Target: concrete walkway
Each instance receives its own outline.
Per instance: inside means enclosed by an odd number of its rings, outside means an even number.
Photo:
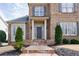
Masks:
[[[11,46],[3,46],[5,47],[0,47],[0,54],[5,53],[3,52],[7,52],[15,49]]]

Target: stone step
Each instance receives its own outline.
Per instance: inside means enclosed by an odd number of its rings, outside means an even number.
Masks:
[[[52,54],[55,53],[54,50],[29,50],[30,51],[28,52],[28,50],[24,50],[23,49],[22,53],[50,53]]]
[[[25,41],[25,45],[46,45],[47,43],[47,41],[42,39],[37,39],[33,40],[27,40]]]
[[[36,39],[38,40],[33,40],[32,46],[33,45],[46,45],[46,40],[42,39]]]
[[[56,53],[53,51],[55,50],[47,46],[31,46],[26,48],[25,48],[21,51],[24,53],[52,53],[50,54]]]
[[[26,45],[50,45],[50,46],[54,45],[54,41],[50,40],[38,39],[34,39],[36,40],[25,40],[24,43]]]

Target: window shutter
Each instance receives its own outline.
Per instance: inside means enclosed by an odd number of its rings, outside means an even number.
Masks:
[[[77,21],[77,35],[79,35],[79,23]]]
[[[44,16],[46,16],[46,7],[44,7]]]
[[[73,11],[73,12],[77,11],[75,10],[76,6],[74,2],[73,6],[74,4]]]
[[[32,16],[36,15],[35,14],[35,7],[32,7]]]
[[[59,2],[58,7],[59,12],[61,12],[61,2],[60,4]]]
[[[77,8],[77,3],[74,3],[74,7],[73,11],[76,12],[78,7]]]

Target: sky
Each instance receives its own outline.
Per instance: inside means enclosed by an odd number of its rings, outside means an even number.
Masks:
[[[4,20],[5,21],[12,20],[16,18],[17,18],[28,15],[28,4],[26,3],[0,3],[0,15]]]

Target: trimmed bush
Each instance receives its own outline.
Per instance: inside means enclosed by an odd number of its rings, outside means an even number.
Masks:
[[[21,28],[19,26],[16,31],[15,42],[16,40],[14,48],[17,50],[15,51],[19,51],[17,52],[21,51],[21,49],[23,46],[23,32]]]
[[[69,44],[69,40],[67,39],[63,39],[63,44]]]
[[[1,42],[5,42],[6,40],[6,33],[4,31],[0,30],[0,40]]]
[[[22,41],[23,41],[23,32],[21,28],[19,26],[16,31],[15,41],[17,42]]]
[[[71,42],[71,44],[79,44],[79,41],[74,39],[72,39]]]
[[[19,52],[20,51],[21,51],[22,46],[23,48],[23,42],[16,42],[16,45],[15,43],[14,48],[17,49],[15,50]]]
[[[60,26],[61,25],[57,25],[55,29],[55,40],[56,44],[61,44],[62,40],[62,30]]]

